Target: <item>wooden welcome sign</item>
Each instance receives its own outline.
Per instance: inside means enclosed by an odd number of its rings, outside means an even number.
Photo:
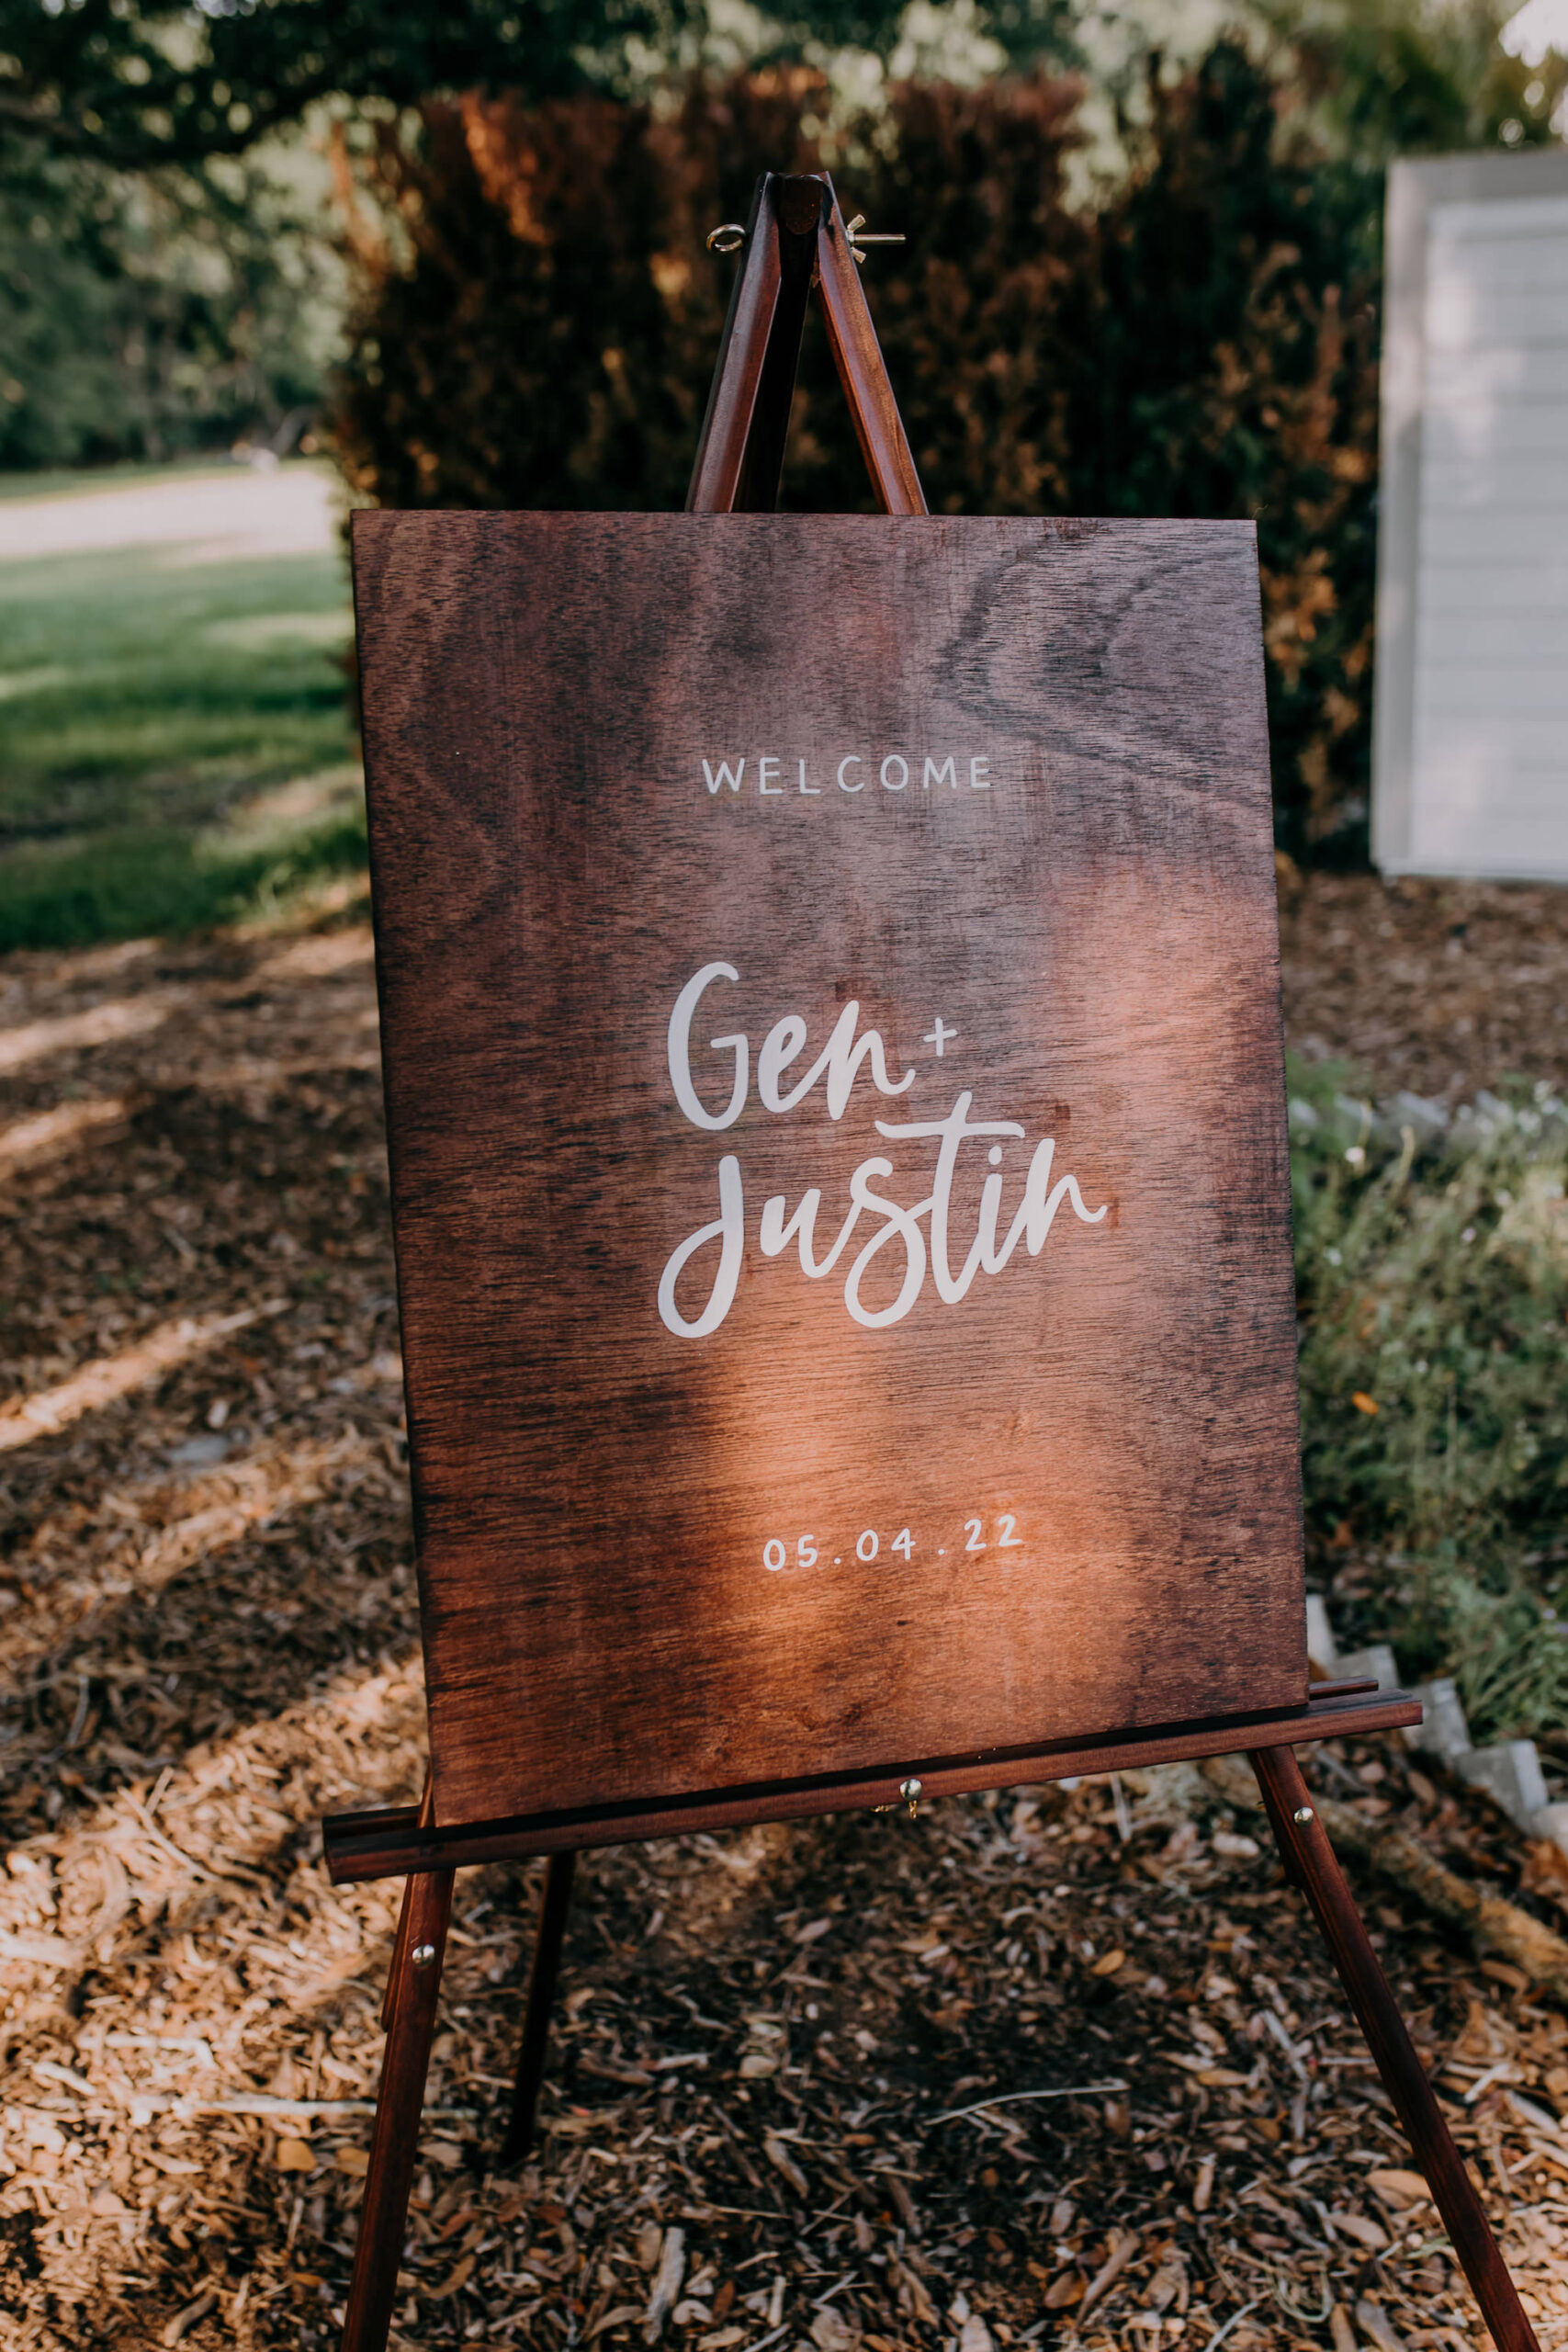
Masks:
[[[409,1874],[387,2008],[390,2035],[345,2340],[357,2352],[385,2342],[455,1867],[544,1850],[553,1860],[509,2152],[527,2143],[574,1850],[592,1843],[1236,1748],[1251,1750],[1288,1859],[1304,1882],[1500,2342],[1533,2341],[1294,1768],[1291,1742],[1416,1720],[1414,1702],[1362,1685],[1309,1690],[1304,1650],[1294,1323],[1268,754],[1254,533],[1236,523],[1080,523],[927,517],[829,184],[814,177],[761,185],[694,480],[698,509],[772,506],[806,292],[818,282],[885,516],[361,514],[353,531],[378,969],[433,1765],[423,1807],[327,1824],[335,1875]]]
[[[832,517],[384,514],[360,517],[355,537],[388,1092],[437,1819],[600,1806],[1303,1703],[1306,1693],[1295,1359],[1269,791],[1250,526]]]

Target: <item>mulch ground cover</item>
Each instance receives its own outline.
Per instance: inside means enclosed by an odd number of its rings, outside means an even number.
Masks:
[[[344,904],[308,931],[0,963],[0,1724],[5,1869],[0,1890],[0,2343],[51,2347],[325,2344],[341,2319],[381,2044],[378,2017],[398,1889],[331,1890],[318,1854],[321,1813],[416,1797],[424,1758],[372,976],[363,908]],[[581,1869],[537,2151],[513,2175],[497,2170],[539,1881],[500,1868],[461,1877],[399,2303],[400,2341],[791,2352],[1044,2346],[1470,2346],[1480,2323],[1310,1923],[1235,1792],[1183,1770],[596,1853]],[[1462,1096],[1512,1068],[1562,1080],[1568,904],[1553,893],[1384,888],[1363,879],[1293,886],[1286,905],[1285,1003],[1297,1043],[1360,1058],[1377,1087]],[[1568,2020],[1506,1962],[1483,1959],[1363,1872],[1367,1916],[1548,2347],[1568,2341]],[[1450,1868],[1563,1927],[1562,1871],[1393,1738],[1305,1758],[1314,1787],[1418,1838]]]
[[[1513,1073],[1561,1086],[1568,1080],[1568,892],[1557,888],[1408,880],[1387,884],[1363,876],[1301,876],[1286,872],[1280,889],[1282,983],[1288,1040],[1309,1058],[1339,1057],[1357,1063],[1381,1097],[1404,1090],[1453,1106]]]

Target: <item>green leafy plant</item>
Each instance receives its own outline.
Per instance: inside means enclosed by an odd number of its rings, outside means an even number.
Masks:
[[[1377,1632],[1393,1631],[1410,1667],[1454,1673],[1478,1735],[1554,1729],[1568,1711],[1568,1644],[1551,1608],[1568,1557],[1568,1396],[1562,1378],[1568,1310],[1568,1106],[1546,1086],[1516,1085],[1506,1100],[1488,1095],[1425,1149],[1419,1112],[1375,1118],[1348,1093],[1343,1070],[1292,1067],[1292,1170],[1300,1308],[1303,1457],[1309,1537],[1320,1565],[1333,1561],[1336,1543],[1379,1565],[1367,1597]]]

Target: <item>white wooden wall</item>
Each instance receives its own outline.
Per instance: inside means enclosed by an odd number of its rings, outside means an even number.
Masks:
[[[1394,165],[1390,183],[1372,831],[1374,856],[1385,871],[1568,879],[1568,155],[1559,153]]]

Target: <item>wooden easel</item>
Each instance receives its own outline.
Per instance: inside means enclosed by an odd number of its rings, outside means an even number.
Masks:
[[[642,1804],[606,1805],[499,1820],[437,1825],[430,1785],[421,1806],[328,1819],[323,1842],[334,1883],[400,1874],[406,1883],[383,2012],[387,2043],[344,2336],[344,2352],[383,2352],[392,2313],[457,1867],[549,1856],[504,2161],[516,2161],[531,2145],[576,1854],[581,1848],[982,1790],[1224,1753],[1248,1754],[1287,1873],[1308,1899],[1362,2030],[1500,2352],[1538,2352],[1535,2336],[1303,1783],[1293,1746],[1419,1722],[1417,1702],[1367,1682],[1319,1683],[1296,1708],[1165,1727],[1093,1742],[920,1758],[889,1770],[795,1779]],[[758,184],[686,504],[694,514],[770,511],[775,505],[807,301],[818,289],[834,356],[879,503],[887,514],[923,515],[927,508],[859,280],[857,254],[828,177],[765,175]]]

